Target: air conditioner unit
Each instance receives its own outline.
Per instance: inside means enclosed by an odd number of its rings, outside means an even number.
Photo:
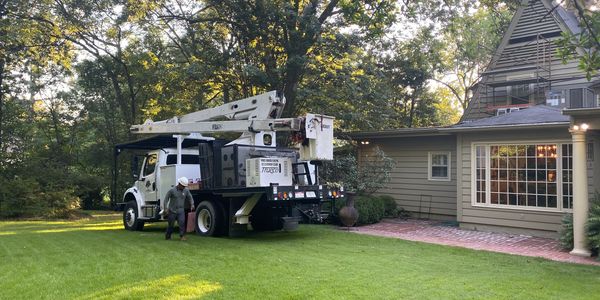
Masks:
[[[517,111],[521,110],[520,109],[519,107],[514,107],[510,108],[507,112],[507,113],[511,113]]]
[[[565,104],[565,96],[563,91],[548,91],[546,97],[546,105],[551,106],[557,106],[563,104]]]
[[[508,113],[510,112],[506,109],[508,108],[498,108],[496,111],[496,116],[497,116],[503,115]]]

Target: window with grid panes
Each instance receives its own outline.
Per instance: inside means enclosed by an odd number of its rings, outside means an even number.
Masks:
[[[572,144],[563,144],[562,147],[562,194],[563,208],[572,209],[572,203],[573,199],[572,192]]]
[[[570,144],[544,143],[546,144],[517,144],[495,145],[474,145],[474,173],[475,203],[492,205],[522,207],[561,209],[570,209],[572,200],[570,200],[572,187],[571,176],[572,152]]]
[[[450,153],[446,152],[429,152],[429,180],[450,180]]]

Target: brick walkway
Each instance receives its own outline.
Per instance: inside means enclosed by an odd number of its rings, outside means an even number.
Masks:
[[[574,256],[561,249],[558,241],[554,239],[517,235],[467,230],[452,226],[447,226],[440,222],[414,219],[403,220],[399,219],[384,219],[380,223],[352,228],[352,232],[363,234],[382,236],[429,243],[453,246],[511,254],[546,258],[551,260],[574,263],[594,265],[600,265],[600,262],[592,258],[586,258]]]

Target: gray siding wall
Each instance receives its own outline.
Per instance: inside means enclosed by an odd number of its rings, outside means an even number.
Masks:
[[[361,152],[362,159],[376,145],[397,163],[391,174],[391,182],[385,187],[377,193],[389,195],[395,198],[399,206],[411,212],[414,217],[429,217],[433,219],[456,220],[456,181],[456,138],[452,136],[433,136],[429,137],[401,138],[390,138],[373,140],[368,147],[362,147]],[[428,158],[429,152],[450,152],[451,160],[450,181],[436,181],[428,179]]]
[[[497,229],[501,227],[514,230],[505,230],[538,235],[548,235],[555,236],[559,230],[564,212],[552,212],[517,209],[508,209],[492,207],[476,207],[471,204],[472,192],[471,188],[472,172],[471,168],[472,150],[472,143],[477,142],[526,142],[540,142],[561,140],[567,142],[571,142],[571,135],[565,127],[564,129],[528,130],[514,130],[498,132],[467,133],[459,134],[460,145],[458,145],[460,164],[459,169],[460,179],[458,193],[459,204],[458,211],[458,220],[463,227],[480,229],[492,228]],[[594,188],[594,181],[593,176],[594,172],[592,164],[588,164],[588,184],[591,195]],[[539,234],[545,231],[549,234]]]

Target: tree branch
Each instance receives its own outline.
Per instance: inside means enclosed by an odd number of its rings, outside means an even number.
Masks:
[[[587,29],[589,34],[593,39],[596,45],[596,47],[600,49],[600,42],[593,28],[589,22],[589,21],[585,15],[585,11],[583,7],[579,4],[577,0],[573,0],[574,5],[578,12],[579,17],[582,19]]]

